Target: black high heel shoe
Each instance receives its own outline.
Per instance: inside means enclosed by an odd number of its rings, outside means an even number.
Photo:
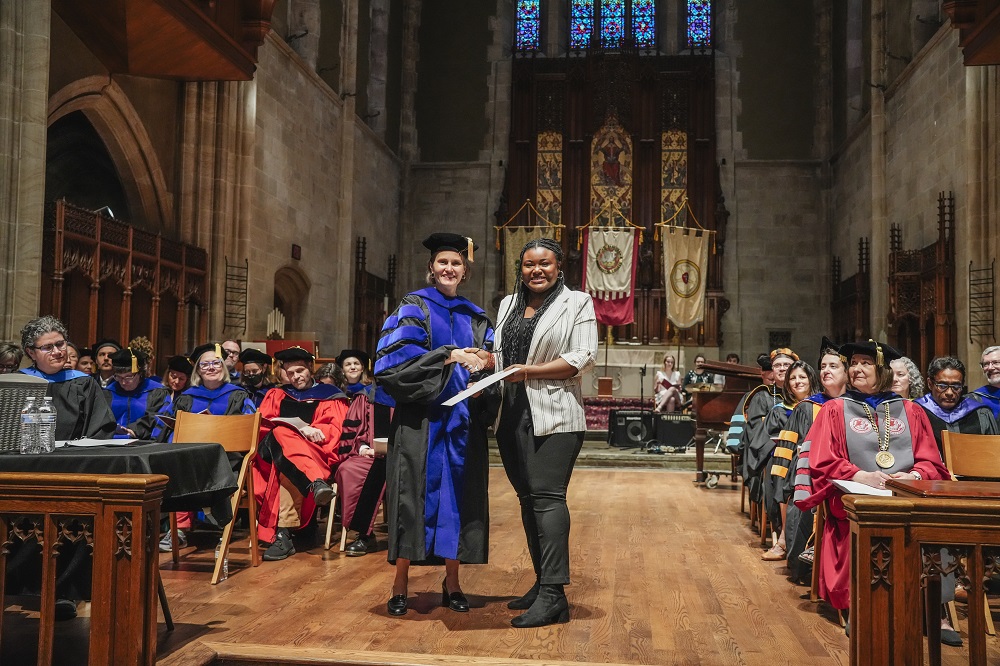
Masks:
[[[539,595],[540,582],[536,579],[535,583],[525,595],[511,601],[507,605],[508,608],[514,610],[528,610]]]
[[[541,585],[538,597],[527,612],[511,620],[511,625],[518,628],[538,627],[556,623],[567,623],[569,619],[569,609],[568,602],[562,590],[562,585]]]
[[[387,602],[387,609],[389,614],[395,616],[400,616],[407,613],[407,596],[404,592],[404,594],[393,595]]]
[[[457,592],[449,593],[446,581],[442,582],[442,605],[447,607],[456,612],[468,612],[470,608],[468,600],[462,592]]]

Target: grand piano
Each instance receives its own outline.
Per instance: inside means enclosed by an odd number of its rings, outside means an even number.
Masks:
[[[705,371],[727,377],[723,391],[707,390],[692,392],[692,402],[696,419],[695,443],[696,461],[696,484],[706,481],[707,475],[704,469],[704,446],[707,439],[709,430],[728,430],[728,424],[743,395],[748,391],[761,383],[760,371],[757,367],[707,360],[702,364]]]

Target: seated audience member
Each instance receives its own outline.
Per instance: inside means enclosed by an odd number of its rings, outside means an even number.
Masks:
[[[670,354],[665,354],[662,361],[662,367],[654,374],[654,411],[661,412],[675,412],[680,410],[683,400],[680,390],[680,373],[675,369],[676,363],[674,356]]]
[[[924,409],[931,425],[939,450],[943,450],[941,431],[946,430],[953,432],[990,435],[998,434],[998,427],[991,408],[980,395],[972,394],[964,397],[966,368],[959,359],[951,357],[940,357],[932,360],[928,367],[927,376],[930,392],[915,400]]]
[[[64,369],[69,370],[76,370],[79,358],[79,350],[77,346],[70,341],[67,341],[66,358],[64,365]]]
[[[316,372],[314,376],[317,382],[336,386],[342,390],[346,389],[346,377],[340,366],[335,363],[327,363],[320,367]]]
[[[220,416],[227,415],[253,414],[256,410],[249,394],[242,388],[230,382],[230,377],[225,367],[219,343],[209,343],[197,347],[192,353],[191,358],[193,373],[190,378],[191,386],[181,393],[166,410],[168,415],[175,416],[177,412],[209,413]],[[193,516],[192,512],[177,512],[178,536],[181,545],[186,545],[186,536],[184,530],[190,529]],[[165,553],[171,549],[169,532],[160,541],[160,550]],[[242,462],[242,457],[238,454],[230,454],[230,461],[237,470]],[[172,429],[165,428],[159,439],[172,438]]]
[[[270,356],[256,349],[249,348],[239,353],[239,361],[243,367],[239,382],[251,395],[254,403],[258,408],[269,390],[275,386],[270,374],[272,361]]]
[[[20,367],[23,357],[23,352],[19,346],[13,343],[6,343],[0,343],[0,374],[8,374],[17,372]]]
[[[362,556],[377,549],[377,541],[374,534],[375,519],[384,494],[386,475],[386,462],[384,458],[375,458],[374,438],[384,432],[387,437],[393,399],[377,389],[369,374],[361,372],[370,365],[370,358],[366,353],[356,350],[343,350],[337,357],[339,363],[343,364],[346,380],[356,379],[353,385],[355,392],[351,393],[352,385],[347,386],[351,405],[345,418],[340,452],[348,457],[337,466],[335,478],[342,500],[342,524],[357,534],[357,538],[344,549],[348,556]]]
[[[64,370],[68,332],[63,323],[55,317],[43,316],[30,321],[21,329],[21,345],[33,365],[20,370],[21,373],[41,378],[49,382],[46,395],[52,397],[56,412],[56,440],[87,438],[106,439],[113,435],[116,425],[113,415],[97,383],[89,376],[75,370]],[[55,617],[58,621],[76,617],[76,600],[90,598],[91,557],[87,546],[82,540],[59,549],[56,564],[57,571]],[[37,542],[9,544],[5,594],[37,594],[41,587],[40,549]]]
[[[755,387],[743,395],[730,421],[730,427],[726,436],[726,449],[730,454],[742,456],[737,466],[742,472],[744,464],[746,440],[745,433],[747,423],[746,416],[748,404],[754,397],[762,391],[771,396],[774,389],[774,374],[769,354],[763,353],[758,356],[756,361],[760,368],[761,384]],[[771,400],[771,407],[775,405],[777,401]],[[757,420],[762,424],[764,419],[760,418]]]
[[[792,364],[799,361],[798,355],[789,348],[779,348],[771,351],[768,357],[769,373],[773,383],[766,383],[752,391],[746,399],[744,410],[744,427],[741,437],[740,447],[743,452],[741,469],[750,500],[756,503],[762,502],[763,494],[762,478],[759,466],[760,460],[752,453],[769,447],[770,434],[764,425],[769,415],[782,401],[782,390],[788,370]],[[762,370],[762,378],[766,374]]]
[[[729,353],[726,357],[726,362],[733,364],[740,364],[740,356],[735,353]]]
[[[346,381],[345,391],[350,398],[365,390],[369,386],[373,384],[373,379],[371,373],[371,359],[367,353],[352,349],[343,349],[337,357],[337,363],[344,372]]]
[[[221,344],[221,348],[224,355],[223,358],[226,368],[229,373],[231,381],[235,381],[239,380],[241,373],[238,371],[237,366],[242,349],[240,342],[233,340],[226,340]]]
[[[142,352],[146,357],[146,376],[153,380],[162,384],[162,378],[157,375],[156,370],[156,356],[151,342],[146,336],[137,336],[128,343],[127,347],[137,352]]]
[[[947,479],[949,475],[941,460],[927,417],[922,407],[891,392],[893,374],[889,364],[903,355],[885,344],[870,341],[843,345],[839,353],[849,359],[848,371],[849,389],[842,397],[828,401],[819,412],[808,434],[810,442],[809,459],[812,494],[796,503],[803,511],[825,502],[827,516],[822,534],[815,537],[822,540],[821,556],[816,564],[819,568],[819,595],[836,609],[849,610],[850,592],[850,524],[843,506],[841,491],[833,484],[833,480],[850,480],[879,488],[884,487],[885,479]]]
[[[313,377],[313,355],[299,346],[276,352],[275,357],[287,373],[290,383],[268,392],[260,406],[262,420],[260,445],[253,463],[255,497],[258,504],[258,534],[261,541],[271,543],[264,555],[266,561],[282,560],[295,553],[290,530],[310,523],[315,506],[327,506],[332,500],[335,492],[327,482],[333,468],[343,457],[339,452],[343,423],[348,407],[347,397],[337,387],[316,382]],[[280,490],[283,484],[292,493],[293,505],[286,516],[282,510]],[[280,418],[298,418],[308,424],[300,427],[274,420]]]
[[[989,346],[982,352],[980,364],[988,383],[975,390],[973,394],[982,398],[987,405],[991,407],[995,418],[1000,418],[1000,346]]]
[[[170,404],[169,392],[162,384],[147,377],[148,361],[144,352],[127,347],[110,356],[115,373],[114,379],[104,391],[118,426],[115,437],[146,440],[157,437],[162,426],[155,416],[163,412]]]
[[[93,346],[95,365],[95,372],[94,377],[99,380],[101,388],[105,388],[113,379],[113,368],[110,358],[111,354],[120,351],[121,347],[115,340],[101,340]]]
[[[714,384],[714,375],[706,371],[703,366],[705,359],[704,355],[699,353],[694,357],[695,369],[688,371],[685,375],[682,386],[683,390],[687,391],[690,387],[694,386],[699,388]]]
[[[98,385],[87,375],[78,371],[64,369],[67,345],[67,330],[61,321],[51,316],[44,316],[28,322],[21,331],[22,347],[33,364],[20,372],[45,379],[50,383],[46,394],[52,398],[57,412],[56,440],[87,438],[105,439],[113,437],[117,423]]]
[[[164,381],[164,386],[170,393],[169,398],[171,402],[181,395],[190,385],[190,378],[193,372],[193,367],[190,361],[186,356],[178,355],[168,359],[167,364],[167,370]]]
[[[75,369],[88,375],[93,375],[95,371],[95,363],[92,350],[88,348],[80,348],[77,364]]]
[[[913,400],[925,394],[924,381],[915,363],[905,356],[892,362],[891,367],[893,374],[893,381],[891,390],[904,399]]]

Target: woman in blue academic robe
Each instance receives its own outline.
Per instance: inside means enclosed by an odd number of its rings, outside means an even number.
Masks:
[[[465,612],[470,608],[459,584],[459,562],[486,563],[488,550],[488,475],[487,424],[493,421],[488,404],[495,391],[445,407],[441,404],[465,389],[480,373],[492,370],[473,350],[492,347],[493,327],[482,309],[457,294],[458,286],[468,278],[468,265],[474,246],[471,240],[455,234],[434,234],[423,242],[431,252],[428,270],[429,287],[407,294],[385,323],[377,349],[375,373],[380,386],[397,402],[391,424],[387,461],[388,558],[397,568],[388,610],[394,616],[407,612],[407,583],[409,562],[445,562],[446,574],[442,589],[442,602],[454,611]]]
[[[157,438],[163,425],[156,418],[170,403],[170,392],[159,382],[147,376],[148,366],[148,358],[144,352],[127,347],[111,355],[112,364],[114,372],[113,381],[103,390],[119,427],[114,437],[147,440]]]

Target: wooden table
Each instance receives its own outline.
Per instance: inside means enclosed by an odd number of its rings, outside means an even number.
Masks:
[[[1000,483],[978,482],[888,480],[885,485],[900,495],[896,497],[845,495],[843,501],[851,523],[852,538],[850,663],[868,665],[923,663],[921,628],[926,621],[930,664],[940,664],[940,634],[941,576],[957,572],[969,591],[969,650],[971,664],[986,664],[984,576],[1000,571]],[[946,547],[954,557],[952,565],[942,565],[941,550]],[[957,567],[965,557],[967,574]],[[920,592],[922,583],[926,589],[922,605]],[[921,617],[922,606],[927,614]]]

